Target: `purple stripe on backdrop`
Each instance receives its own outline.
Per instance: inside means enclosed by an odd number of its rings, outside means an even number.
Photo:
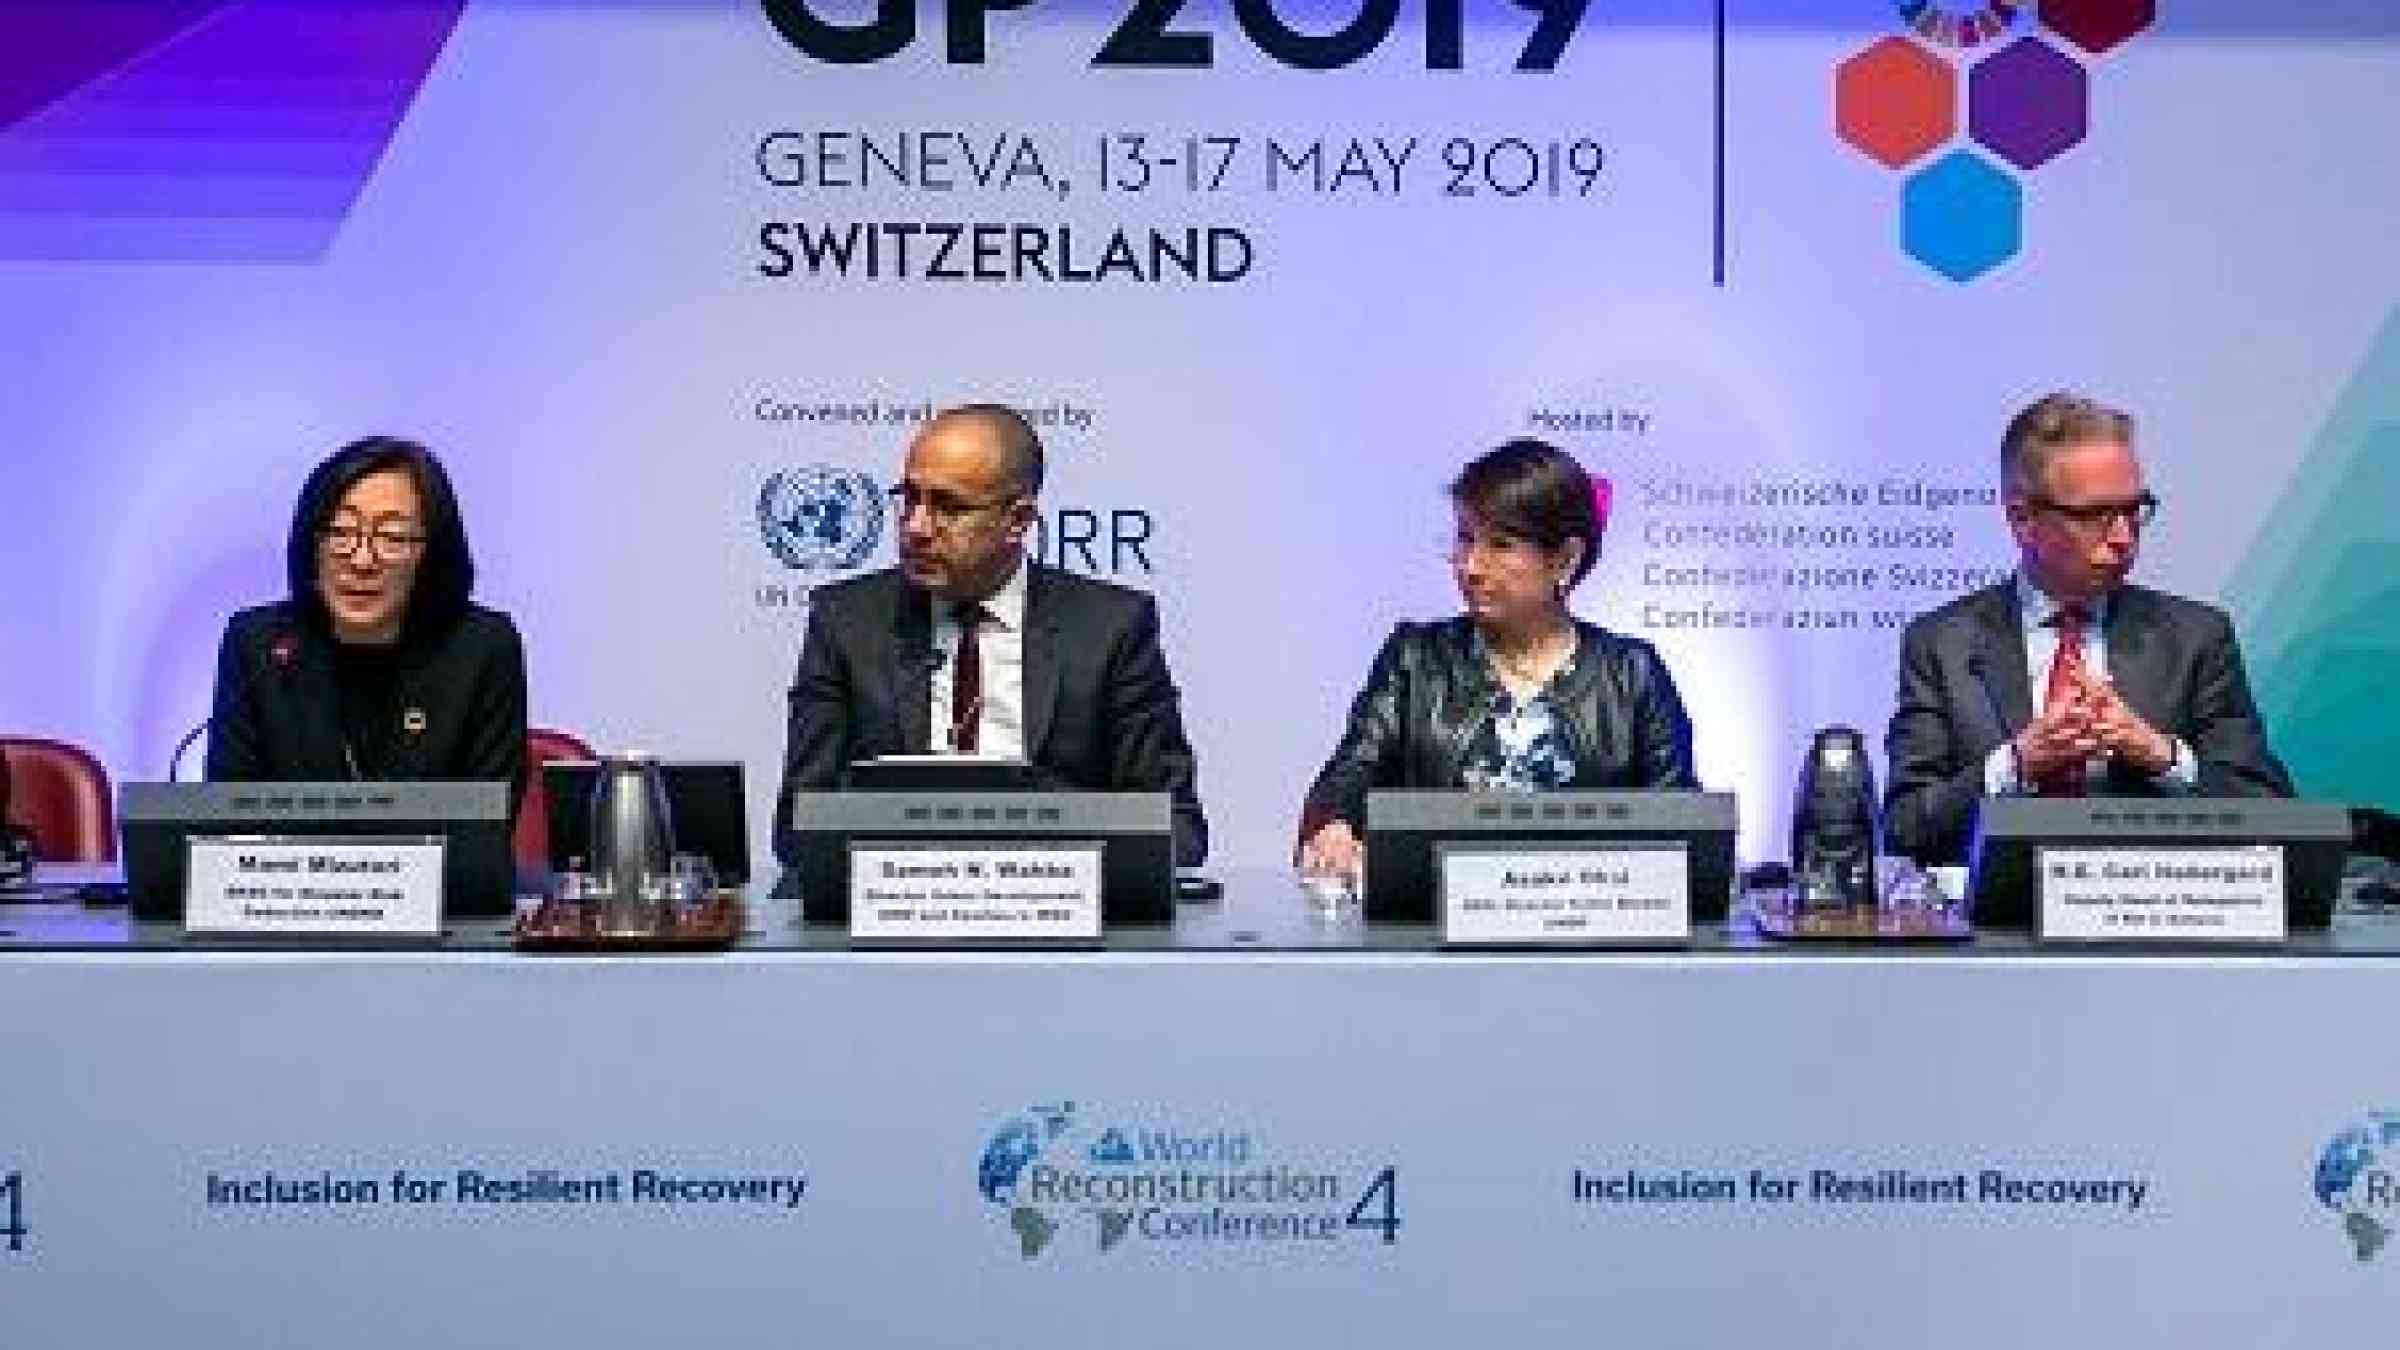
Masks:
[[[367,79],[395,85],[404,100],[423,76],[463,8],[466,0],[245,0],[214,21],[140,63],[143,76],[250,81],[273,84],[289,79],[330,76]]]
[[[149,83],[134,98],[110,96],[76,100],[73,118],[43,114],[0,137],[0,155],[26,143],[71,148],[77,141],[106,139],[171,141],[176,153],[217,144],[272,143],[287,140],[380,142],[392,124],[395,99],[389,84],[356,79],[311,79],[285,81],[273,86],[211,82]]]
[[[0,214],[0,258],[23,262],[307,263],[321,257],[333,242],[341,223],[336,216],[134,219],[89,217],[40,217]]]
[[[152,174],[138,179],[105,175],[0,174],[0,215],[33,228],[48,223],[62,227],[97,218],[146,219],[167,223],[219,218],[306,218],[321,221],[329,233],[337,227],[356,191],[357,176],[341,164],[317,171],[286,163],[267,173]]]
[[[60,100],[0,136],[0,257],[53,260],[108,259],[305,261],[322,255],[370,176],[451,30],[466,0],[247,0]],[[175,222],[210,225],[179,234]]]
[[[10,0],[0,6],[0,130],[48,105],[86,83],[104,75],[236,0]]]

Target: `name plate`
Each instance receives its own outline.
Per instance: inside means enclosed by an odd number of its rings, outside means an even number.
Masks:
[[[2039,894],[2037,936],[2044,940],[2203,943],[2282,943],[2287,937],[2285,855],[2282,846],[2039,847],[2035,854]]]
[[[1441,940],[1452,945],[1651,945],[1687,942],[1693,933],[1688,848],[1680,843],[1622,843],[1601,847],[1512,842],[1471,843],[1447,841],[1436,844]]]
[[[1102,934],[1102,846],[1099,841],[987,842],[886,842],[855,840],[850,845],[850,934],[858,942],[941,944],[1005,942],[1094,943]]]
[[[433,940],[441,935],[445,841],[442,837],[193,836],[189,837],[184,914],[186,931],[196,935]]]

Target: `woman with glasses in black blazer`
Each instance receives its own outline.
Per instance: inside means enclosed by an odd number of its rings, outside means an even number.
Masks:
[[[508,782],[514,803],[525,774],[526,686],[520,637],[508,616],[469,601],[476,571],[450,480],[433,454],[415,442],[376,436],[344,446],[311,472],[299,495],[286,547],[290,598],[241,612],[228,623],[219,658],[206,765],[211,780],[488,780]]]

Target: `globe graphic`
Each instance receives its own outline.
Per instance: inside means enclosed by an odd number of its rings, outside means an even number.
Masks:
[[[758,522],[769,549],[790,568],[811,571],[855,567],[865,560],[881,535],[884,512],[881,492],[864,474],[820,465],[772,473],[762,488],[757,505]]]
[[[2363,1125],[2340,1130],[2326,1146],[2317,1161],[2314,1178],[2314,1192],[2319,1203],[2330,1209],[2342,1209],[2358,1177],[2375,1159],[2373,1131]]]
[[[1040,1153],[1044,1142],[1040,1128],[1030,1120],[1019,1119],[1004,1126],[988,1142],[978,1164],[978,1189],[988,1203],[1007,1203],[1012,1199],[1023,1169]]]

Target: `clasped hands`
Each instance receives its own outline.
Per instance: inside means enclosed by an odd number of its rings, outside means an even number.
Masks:
[[[1294,862],[1302,873],[1334,876],[1355,884],[1360,876],[1363,851],[1361,841],[1346,821],[1336,818],[1321,826],[1304,841],[1297,853]]]
[[[2087,667],[2079,669],[2063,696],[2050,702],[2012,739],[2020,779],[2030,784],[2103,754],[2153,776],[2166,772],[2175,763],[2176,749],[2173,739],[2158,731],[2127,706],[2113,684]]]

